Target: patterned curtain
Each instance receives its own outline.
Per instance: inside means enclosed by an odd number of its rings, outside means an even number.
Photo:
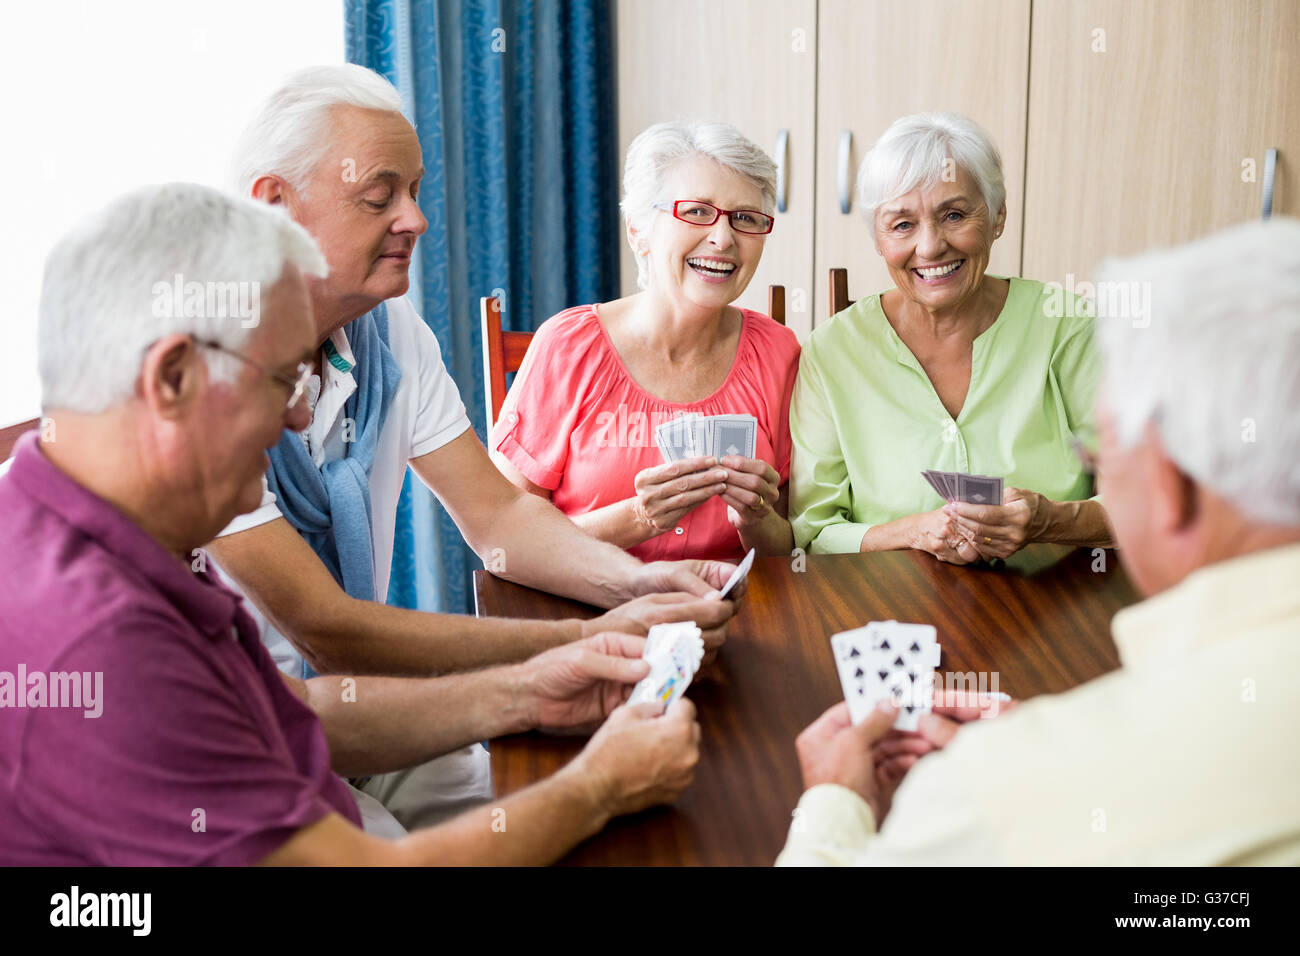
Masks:
[[[422,145],[425,169],[419,202],[430,223],[413,256],[410,297],[434,332],[480,438],[486,438],[478,298],[495,293],[504,299],[503,326],[529,332],[553,313],[574,305],[618,296],[619,188],[610,3],[600,0],[345,0],[347,59],[384,74],[398,88]],[[389,604],[451,613],[472,611],[471,571],[482,566],[434,496],[408,471],[399,506]]]

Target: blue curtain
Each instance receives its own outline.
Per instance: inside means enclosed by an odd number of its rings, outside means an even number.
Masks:
[[[509,329],[530,331],[552,314],[570,306],[617,297],[620,235],[617,205],[619,192],[611,5],[603,0],[344,0],[347,59],[385,75],[402,94],[406,112],[420,138],[426,170],[419,199],[430,226],[412,257],[410,296],[436,336],[479,437],[486,438],[478,298],[495,293],[504,299],[503,324]],[[471,571],[482,566],[434,496],[408,471],[399,507],[388,603],[405,607],[454,612],[472,611]]]

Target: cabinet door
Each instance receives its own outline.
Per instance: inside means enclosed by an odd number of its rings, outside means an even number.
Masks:
[[[847,268],[850,298],[856,299],[892,287],[886,267],[874,249],[869,223],[862,218],[853,189],[860,160],[895,118],[922,111],[949,111],[965,114],[988,131],[1001,154],[1007,191],[1007,216],[1004,234],[993,245],[989,270],[997,274],[1020,275],[1030,10],[1029,0],[871,0],[820,0],[816,253],[817,321],[828,316],[827,274],[831,267]],[[853,138],[846,169],[841,166],[841,137],[846,130]],[[846,172],[850,211],[842,212],[840,186]]]
[[[778,213],[758,270],[738,304],[766,313],[769,284],[786,285],[787,325],[802,337],[811,327],[812,255],[816,0],[620,0],[617,11],[618,84],[620,168],[631,140],[652,123],[674,119],[706,119],[728,122],[773,155],[780,130],[788,130],[786,213]],[[636,291],[636,265],[621,231],[623,293]]]
[[[1132,254],[1153,246],[1183,242],[1231,224],[1259,217],[1266,150],[1279,148],[1273,213],[1300,215],[1300,57],[1300,3],[1295,0],[1056,0],[1034,4],[1029,118],[1024,270],[1027,277],[1063,282],[1088,280],[1104,256]]]

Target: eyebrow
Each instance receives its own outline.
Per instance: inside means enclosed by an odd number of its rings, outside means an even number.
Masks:
[[[887,206],[882,208],[882,214],[887,218],[891,218],[898,215],[914,215],[912,208],[905,206]],[[968,198],[964,196],[956,196],[948,199],[938,205],[937,210],[943,210],[956,204],[968,202]]]
[[[379,181],[399,180],[403,177],[399,171],[391,169],[383,169],[374,173],[360,184],[362,189],[368,188]],[[425,171],[424,167],[421,167],[413,179],[417,181],[423,178]]]

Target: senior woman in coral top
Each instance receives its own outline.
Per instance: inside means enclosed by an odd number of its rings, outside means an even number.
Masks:
[[[997,149],[978,125],[956,114],[920,114],[895,121],[864,159],[859,178],[860,203],[871,227],[875,247],[886,263],[895,288],[860,300],[814,331],[804,348],[790,417],[794,446],[792,509],[797,543],[815,552],[852,552],[915,548],[955,564],[1009,556],[1029,542],[1044,541],[1086,546],[1110,545],[1111,536],[1101,504],[1093,498],[1092,475],[1075,450],[1097,444],[1091,406],[1100,371],[1089,310],[1082,301],[1037,281],[987,274],[991,247],[1001,234],[1006,214],[1003,174]],[[1002,476],[1005,498],[998,504],[944,503],[920,475],[924,469]]]
[[[625,168],[623,210],[628,241],[636,254],[641,292],[615,301],[570,309],[547,320],[538,330],[489,439],[493,458],[503,473],[520,487],[548,498],[588,533],[625,548],[643,560],[690,558],[736,559],[753,546],[761,554],[790,554],[794,541],[787,515],[786,487],[791,447],[787,419],[800,348],[794,334],[765,315],[731,305],[750,283],[773,223],[776,169],[764,152],[732,127],[718,123],[663,123],[648,128],[630,145]],[[654,439],[655,425],[687,413],[702,415],[752,414],[758,421],[755,457],[694,458],[665,464]]]

